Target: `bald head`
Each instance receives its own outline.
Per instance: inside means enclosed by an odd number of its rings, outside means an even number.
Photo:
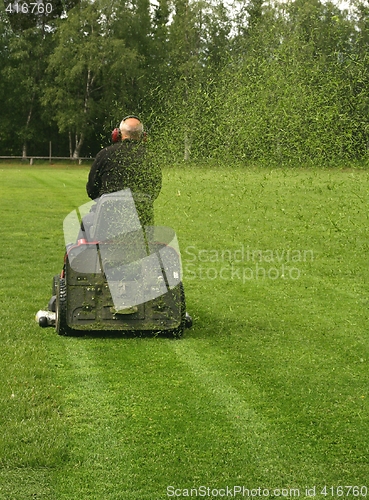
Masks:
[[[138,140],[142,139],[143,135],[143,126],[139,119],[134,117],[125,119],[121,122],[119,127],[121,132],[121,140],[127,139]]]

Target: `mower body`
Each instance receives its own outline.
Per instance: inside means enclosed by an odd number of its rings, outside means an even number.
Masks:
[[[78,227],[78,234],[75,243],[66,243],[67,249],[62,273],[54,279],[56,320],[55,325],[57,332],[63,336],[85,331],[108,331],[166,333],[181,336],[186,325],[186,313],[185,298],[182,280],[182,268],[176,233],[169,227],[140,225],[142,218],[135,208],[140,204],[141,208],[144,200],[136,200],[129,189],[120,192],[102,196],[97,202],[94,211],[94,222],[87,232],[84,227],[80,214],[72,212],[66,219],[68,228],[64,232],[70,240],[71,226]]]

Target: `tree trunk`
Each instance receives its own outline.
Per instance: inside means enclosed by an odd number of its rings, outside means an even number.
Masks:
[[[85,94],[84,105],[84,114],[87,115],[88,109],[89,100],[90,98],[91,88],[94,82],[95,78],[92,74],[91,70],[88,68],[87,77]],[[72,157],[75,158],[79,158],[80,154],[81,148],[84,142],[84,134],[82,131],[79,135],[76,131],[75,138],[75,142],[74,151]],[[71,135],[70,137],[70,145],[71,143]],[[72,149],[70,146],[70,151]]]
[[[190,159],[191,141],[190,136],[188,131],[189,127],[187,122],[188,118],[186,117],[185,129],[184,134],[184,160],[187,161]],[[188,85],[187,74],[186,77],[185,82],[184,101],[187,108],[188,105],[189,98],[188,95]]]
[[[80,156],[80,151],[84,141],[84,134],[83,136],[82,132],[78,138],[78,134],[76,132],[75,141],[75,146],[73,154],[73,158],[79,158]]]
[[[68,132],[69,138],[69,155],[71,159],[73,157],[73,153],[72,140],[71,132],[70,131]]]
[[[33,102],[35,94],[33,94],[32,97],[31,101],[31,105],[29,111],[26,123],[25,131],[27,131],[31,120],[32,114]],[[24,140],[22,150],[22,158],[25,159],[26,159],[27,155],[27,142],[25,138]]]
[[[191,145],[189,136],[187,130],[184,135],[184,160],[187,161],[190,159]]]

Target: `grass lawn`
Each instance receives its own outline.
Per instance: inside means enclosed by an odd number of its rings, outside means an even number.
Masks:
[[[42,330],[33,319],[38,309],[45,308],[50,295],[52,276],[61,270],[63,255],[62,220],[71,210],[88,201],[85,191],[88,167],[0,166],[1,251],[0,256],[0,427],[0,500],[46,499],[51,500],[153,500],[188,497],[196,498],[307,497],[315,491],[316,498],[363,497],[369,489],[369,447],[368,238],[369,234],[368,207],[369,172],[364,170],[267,169],[222,167],[165,169],[163,190],[156,204],[156,222],[176,229],[182,253],[188,311],[194,316],[194,325],[181,340],[162,338],[90,337],[59,337],[52,328]]]

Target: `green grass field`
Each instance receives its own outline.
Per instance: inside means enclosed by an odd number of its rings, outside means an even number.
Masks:
[[[156,500],[170,498],[246,498],[309,497],[305,489],[315,487],[316,498],[363,497],[369,487],[369,449],[368,238],[369,234],[368,207],[369,173],[364,170],[328,170],[233,168],[165,168],[163,191],[156,203],[156,223],[175,228],[181,246],[188,311],[194,316],[194,325],[181,340],[159,338],[91,337],[59,337],[52,328],[42,329],[33,321],[36,311],[46,307],[51,291],[52,276],[61,270],[63,255],[62,220],[71,210],[88,201],[84,190],[89,167],[9,167],[0,164],[1,251],[0,256],[0,366],[0,500],[46,499],[51,500]]]

